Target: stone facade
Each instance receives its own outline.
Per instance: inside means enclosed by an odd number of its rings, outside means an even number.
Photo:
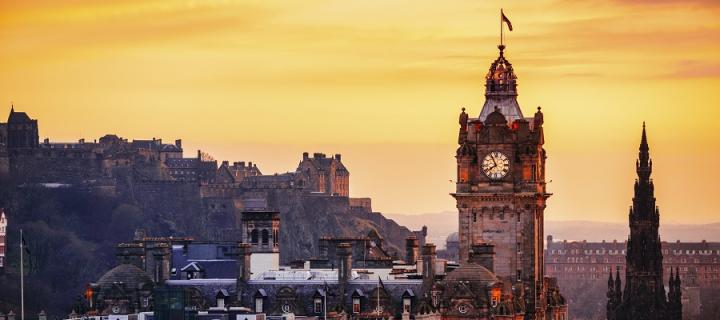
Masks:
[[[546,275],[562,279],[605,281],[609,272],[617,267],[621,272],[621,276],[624,276],[626,261],[626,250],[627,242],[609,241],[597,242],[575,241],[554,241],[552,236],[548,236],[546,253]],[[683,288],[693,282],[700,288],[720,288],[720,243],[714,242],[678,242],[661,242],[661,248],[663,256],[663,278],[668,279],[672,271],[679,270],[679,275],[684,284]]]
[[[456,199],[459,216],[459,256],[461,265],[469,259],[472,246],[479,243],[492,243],[495,247],[496,261],[494,269],[497,275],[524,284],[530,318],[544,319],[552,316],[545,313],[550,296],[545,287],[543,252],[543,230],[545,202],[551,194],[546,191],[543,115],[539,107],[533,118],[524,118],[517,102],[516,77],[512,66],[504,55],[504,46],[500,46],[500,56],[492,63],[486,78],[486,101],[478,118],[470,118],[463,108],[459,121],[460,127],[458,140],[456,192],[451,195]]]
[[[310,192],[349,197],[349,172],[341,161],[341,155],[337,154],[331,158],[322,153],[314,153],[311,158],[307,152],[303,154],[303,158],[298,167],[296,173],[302,176],[298,181],[300,185],[306,187]]]

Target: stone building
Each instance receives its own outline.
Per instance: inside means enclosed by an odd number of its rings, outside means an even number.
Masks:
[[[131,243],[121,243],[116,247],[117,266],[106,273],[95,282],[88,285],[85,295],[90,314],[98,314],[102,315],[135,313],[152,310],[153,304],[153,291],[160,285],[171,278],[172,247],[185,245],[193,240],[189,238],[169,238],[147,237],[141,229],[135,235],[135,240]]]
[[[4,211],[4,209],[0,208],[0,272],[4,268],[5,264],[6,248],[6,236],[8,221]]]
[[[681,282],[678,271],[673,275],[672,269],[668,280],[668,292],[666,296],[663,278],[663,256],[660,238],[658,231],[660,218],[659,212],[654,195],[654,183],[650,177],[652,172],[652,161],[649,155],[649,149],[644,123],[636,168],[638,179],[635,181],[633,203],[629,211],[630,236],[627,243],[626,254],[625,282],[624,289],[621,289],[621,282],[618,269],[614,281],[610,270],[608,282],[607,320],[654,319],[661,320],[682,319],[681,288]]]
[[[530,319],[553,318],[557,315],[547,313],[552,294],[546,286],[543,256],[543,231],[545,203],[551,194],[546,191],[543,115],[539,108],[533,117],[525,118],[517,101],[517,79],[512,65],[504,55],[505,46],[501,45],[499,56],[491,65],[485,80],[485,102],[478,116],[472,119],[463,109],[459,117],[456,192],[451,195],[456,199],[459,219],[459,258],[461,265],[469,260],[473,245],[481,243],[492,243],[496,254],[495,273],[500,277],[510,279],[511,283],[523,283],[526,311]]]
[[[251,251],[255,258],[251,267],[258,272],[270,270],[277,270],[280,263],[280,216],[279,212],[262,209],[256,209],[252,211],[246,211],[242,213],[242,226],[241,230],[243,237],[243,243],[249,244],[249,251]]]
[[[300,186],[304,186],[310,192],[349,197],[349,172],[341,161],[341,155],[337,154],[331,158],[322,153],[314,153],[311,158],[307,152],[305,152],[301,161],[298,166],[296,173],[302,176],[298,181]]]
[[[547,236],[546,267],[547,275],[560,279],[605,281],[609,272],[617,268],[623,277],[626,264],[626,252],[627,242],[609,241],[598,242],[576,241],[555,241],[552,236]],[[662,241],[661,246],[663,257],[663,279],[668,279],[671,272],[679,271],[679,275],[684,287],[691,282],[702,288],[715,288],[720,289],[720,242],[668,242]]]
[[[276,266],[269,270],[252,261],[257,257],[262,259],[263,251],[274,250],[253,244],[252,234],[249,243],[201,242],[186,238],[162,238],[148,237],[140,230],[132,243],[119,244],[117,248],[118,265],[89,286],[86,295],[90,315],[101,315],[135,313],[160,308],[158,299],[164,300],[163,292],[175,291],[184,293],[182,309],[195,311],[210,310],[214,312],[245,310],[270,316],[324,317],[326,313],[332,319],[507,319],[526,319],[525,285],[500,277],[493,272],[495,266],[493,244],[475,244],[467,261],[458,268],[448,270],[437,258],[434,244],[427,244],[418,249],[418,240],[413,235],[407,239],[407,263],[415,266],[405,272],[393,272],[405,268],[406,264],[355,268],[353,244],[328,239],[327,245],[333,247],[327,255],[333,267],[288,267]],[[249,215],[244,230],[273,229],[275,215],[271,212]],[[546,287],[555,289],[547,311],[556,315],[565,315],[566,305],[555,284],[549,282]],[[368,238],[381,245],[382,237],[371,233]],[[262,244],[261,235],[257,243]]]

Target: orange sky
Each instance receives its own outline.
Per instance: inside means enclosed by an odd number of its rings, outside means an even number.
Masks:
[[[519,78],[519,101],[527,117],[541,104],[545,117],[549,188],[554,194],[546,211],[548,220],[577,220],[624,221],[631,201],[635,159],[643,120],[647,121],[658,201],[663,221],[696,223],[720,221],[714,200],[720,195],[720,110],[720,2],[667,0],[572,1],[384,1],[64,1],[2,1],[0,7],[0,103],[9,109],[9,103],[39,119],[41,135],[55,141],[97,138],[108,132],[131,138],[183,138],[187,155],[199,147],[221,160],[257,162],[264,173],[294,170],[302,151],[340,153],[351,172],[351,195],[373,197],[375,210],[394,213],[454,211],[453,186],[458,113],[463,105],[476,117],[484,100],[483,76],[497,55],[499,7],[503,6],[516,29],[507,35],[507,54]]]

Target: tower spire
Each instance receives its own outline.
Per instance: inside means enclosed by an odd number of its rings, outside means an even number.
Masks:
[[[649,178],[652,171],[652,162],[649,155],[649,146],[647,140],[646,129],[645,122],[643,122],[643,126],[641,138],[641,142],[639,147],[639,151],[638,160],[636,166],[638,176],[641,181],[648,182]]]

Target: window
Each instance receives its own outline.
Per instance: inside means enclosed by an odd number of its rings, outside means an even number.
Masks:
[[[317,313],[322,313],[323,311],[323,302],[321,298],[315,298],[314,301],[314,312]]]
[[[353,306],[352,307],[352,312],[355,313],[360,313],[360,298],[353,298],[352,301]]]
[[[267,245],[269,242],[269,233],[267,229],[263,229],[265,230],[262,230],[262,243],[263,245]]]
[[[406,313],[410,313],[411,309],[411,302],[410,298],[404,298],[403,301],[403,312]]]
[[[257,244],[258,242],[258,231],[257,229],[253,229],[250,236],[251,240],[252,243]]]
[[[256,298],[255,301],[255,312],[258,313],[262,313],[263,311],[263,299],[261,298]]]

